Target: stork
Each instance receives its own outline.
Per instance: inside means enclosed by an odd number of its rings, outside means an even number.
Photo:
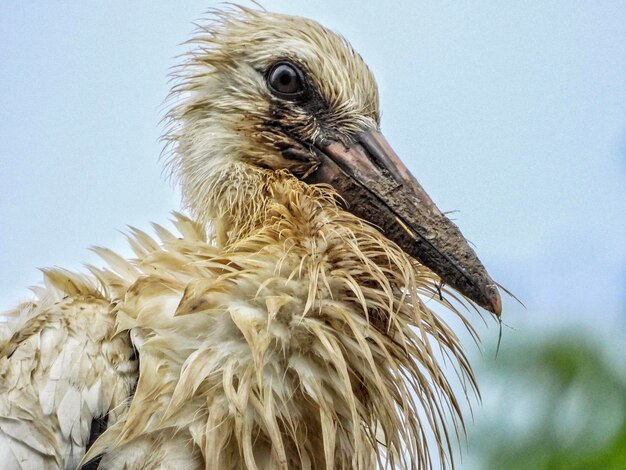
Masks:
[[[212,12],[212,19],[196,31],[193,50],[176,73],[167,130],[168,166],[180,183],[184,205],[190,216],[175,214],[175,232],[155,224],[156,238],[132,228],[128,239],[136,257],[128,260],[104,248],[96,249],[107,267],[88,266],[88,274],[48,268],[35,299],[12,310],[0,336],[0,460],[6,469],[104,468],[109,469],[314,469],[431,468],[435,452],[444,461],[463,422],[459,403],[440,363],[448,359],[470,389],[476,385],[456,332],[426,304],[437,301],[468,323],[445,295],[450,286],[471,302],[499,315],[502,307],[497,287],[458,229],[435,205],[381,135],[377,88],[371,71],[346,40],[311,20],[240,7]]]

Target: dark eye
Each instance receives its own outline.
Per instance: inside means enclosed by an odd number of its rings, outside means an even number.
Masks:
[[[305,91],[305,84],[302,73],[297,67],[290,63],[285,62],[281,62],[276,64],[270,69],[267,77],[267,81],[270,89],[275,95],[281,98],[292,100],[301,98]]]

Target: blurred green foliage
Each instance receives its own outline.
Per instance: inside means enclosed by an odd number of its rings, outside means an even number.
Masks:
[[[549,469],[626,470],[626,360],[623,356],[624,347],[623,336],[617,332],[611,337],[607,335],[601,340],[579,331],[557,334],[543,335],[539,331],[534,340],[523,343],[505,343],[497,358],[486,356],[484,369],[478,371],[478,379],[483,395],[483,406],[475,412],[476,426],[469,430],[469,459],[463,459],[469,468],[504,470]]]

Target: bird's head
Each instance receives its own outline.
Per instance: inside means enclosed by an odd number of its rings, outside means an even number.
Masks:
[[[344,38],[308,19],[236,7],[230,11],[216,11],[212,22],[200,28],[192,41],[196,46],[178,72],[173,97],[178,100],[169,114],[170,127],[166,137],[172,148],[171,164],[181,183],[185,203],[200,221],[209,222],[234,211],[249,212],[254,203],[254,191],[263,191],[247,177],[253,173],[258,181],[287,172],[308,185],[323,183],[330,185],[342,196],[347,210],[377,226],[406,252],[420,261],[468,298],[496,314],[501,311],[501,300],[496,286],[459,230],[435,205],[391,148],[381,133],[377,85],[370,69]],[[224,202],[238,199],[238,208]],[[234,197],[246,193],[246,198]]]

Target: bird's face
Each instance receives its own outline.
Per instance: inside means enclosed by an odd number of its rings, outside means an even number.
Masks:
[[[348,210],[380,227],[387,236],[471,300],[495,313],[501,312],[500,299],[496,286],[456,226],[441,213],[391,148],[379,130],[378,91],[373,75],[362,59],[343,38],[310,20],[265,12],[237,8],[230,12],[216,12],[217,20],[201,30],[194,40],[198,46],[182,69],[180,84],[173,90],[185,93],[185,99],[169,114],[173,125],[170,135],[175,145],[175,159],[189,205],[201,206],[205,202],[211,176],[235,164],[271,170],[285,170],[309,184],[324,183],[332,185],[346,201]]]
[[[217,12],[218,19],[193,39],[201,46],[193,53],[191,61],[183,66],[184,88],[190,92],[179,113],[186,126],[186,133],[207,149],[205,139],[220,140],[229,160],[275,170],[284,169],[299,177],[307,175],[320,164],[315,150],[331,140],[350,142],[357,133],[378,126],[378,93],[374,77],[362,59],[345,40],[311,20],[243,9],[231,13]]]

